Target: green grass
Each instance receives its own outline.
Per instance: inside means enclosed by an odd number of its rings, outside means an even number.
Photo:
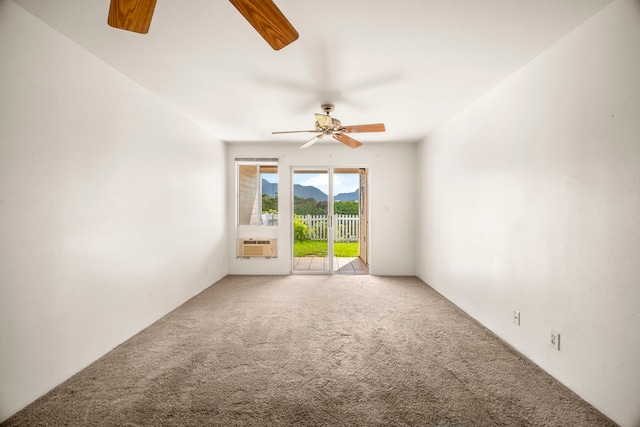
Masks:
[[[359,256],[359,242],[334,242],[334,255],[338,257],[355,257]]]
[[[303,241],[294,241],[294,256],[299,257],[315,255],[316,256],[327,256],[327,241],[320,241],[307,240]],[[338,257],[357,257],[359,254],[359,249],[358,242],[334,242],[334,255]]]

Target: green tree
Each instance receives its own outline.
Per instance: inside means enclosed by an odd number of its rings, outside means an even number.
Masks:
[[[294,214],[299,215],[326,215],[327,211],[327,201],[321,201],[319,202],[312,198],[303,198],[296,196],[294,198]]]
[[[359,205],[357,201],[335,201],[334,204],[334,213],[342,215],[359,215]]]
[[[275,197],[274,197],[267,194],[263,194],[262,197],[262,213],[278,213],[278,198],[276,193]]]

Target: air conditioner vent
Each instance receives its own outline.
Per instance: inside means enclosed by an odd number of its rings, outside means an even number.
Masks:
[[[269,257],[267,258],[277,257],[277,239],[267,239],[262,238],[258,239],[240,239],[238,246],[238,256],[241,257]]]
[[[270,245],[272,241],[268,240],[256,240],[258,241],[250,240],[244,240],[243,243],[245,245]]]

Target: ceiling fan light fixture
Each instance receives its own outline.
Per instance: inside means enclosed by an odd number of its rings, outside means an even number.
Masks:
[[[352,148],[358,148],[364,144],[350,137],[345,133],[358,132],[362,133],[367,132],[385,132],[385,127],[383,123],[361,125],[343,126],[340,120],[331,117],[330,114],[334,108],[333,104],[322,104],[321,108],[326,114],[315,113],[316,120],[315,125],[315,130],[295,131],[284,131],[272,132],[272,134],[304,133],[309,132],[318,133],[312,139],[303,144],[300,148],[307,148],[324,137],[326,135],[331,136],[336,140]]]

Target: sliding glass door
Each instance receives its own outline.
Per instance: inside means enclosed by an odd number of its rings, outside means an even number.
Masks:
[[[368,274],[368,256],[367,243],[368,239],[367,188],[367,169],[359,168],[292,168],[293,232],[293,273],[301,273]]]

